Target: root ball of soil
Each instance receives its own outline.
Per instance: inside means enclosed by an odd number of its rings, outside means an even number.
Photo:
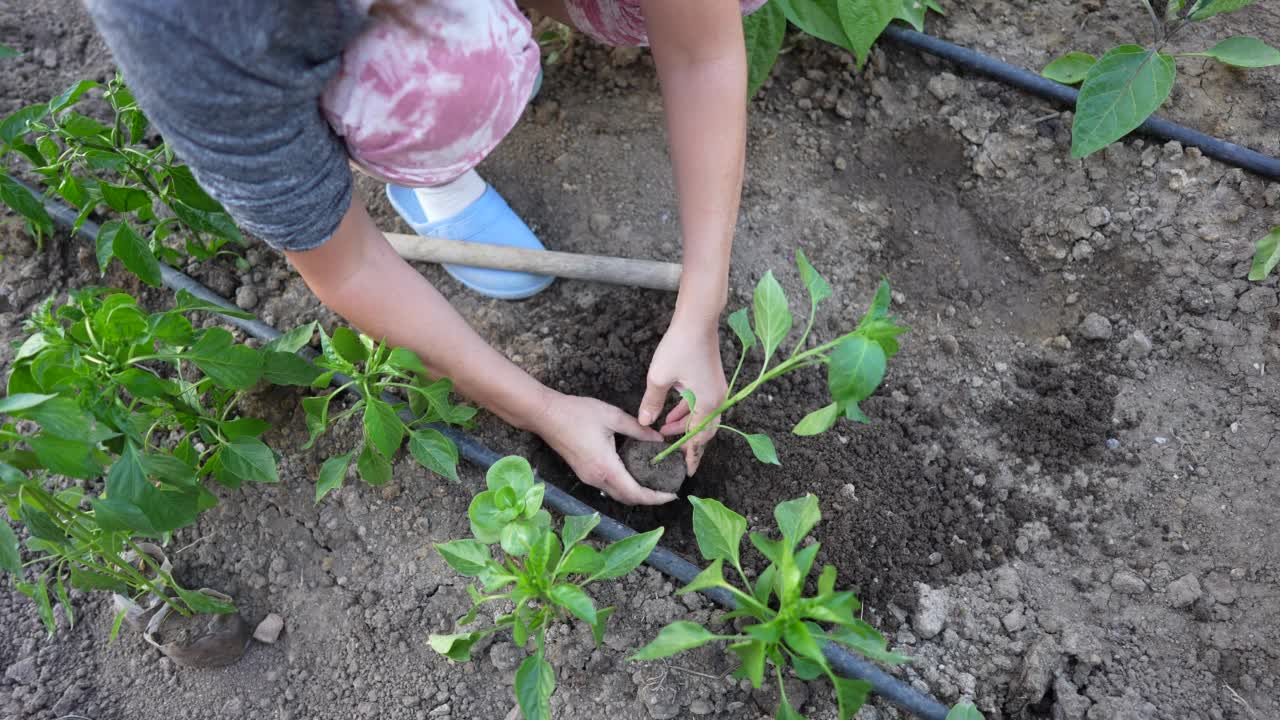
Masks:
[[[686,467],[682,453],[678,451],[673,453],[656,465],[651,462],[652,458],[666,447],[666,443],[648,442],[628,439],[623,442],[621,456],[627,470],[641,486],[657,491],[675,493],[680,489],[686,477]]]

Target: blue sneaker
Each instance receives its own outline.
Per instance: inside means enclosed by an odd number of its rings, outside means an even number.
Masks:
[[[463,211],[447,220],[432,222],[427,218],[412,188],[388,183],[386,190],[387,197],[398,214],[420,235],[461,241],[485,243],[526,249],[545,250],[544,246],[490,184],[484,193]],[[461,284],[485,296],[505,300],[525,299],[539,293],[551,284],[555,278],[525,273],[455,265],[443,265],[444,269]]]

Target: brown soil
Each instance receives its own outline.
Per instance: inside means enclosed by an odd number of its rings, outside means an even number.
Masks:
[[[668,455],[661,463],[654,464],[651,459],[669,443],[640,441],[632,439],[625,439],[620,449],[620,455],[626,468],[640,485],[656,491],[674,493],[678,492],[685,481],[687,470],[683,455],[680,451]]]

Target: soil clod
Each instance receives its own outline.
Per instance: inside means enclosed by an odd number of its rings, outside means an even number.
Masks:
[[[629,439],[624,442],[620,453],[626,468],[641,486],[660,492],[676,493],[684,483],[687,473],[683,454],[678,451],[673,453],[656,465],[651,462],[653,457],[666,447],[665,443],[639,441]]]

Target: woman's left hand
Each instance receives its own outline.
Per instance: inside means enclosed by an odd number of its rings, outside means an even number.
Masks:
[[[641,425],[650,426],[662,414],[670,390],[688,390],[694,394],[695,403],[691,413],[688,402],[682,399],[664,418],[660,431],[665,436],[681,435],[710,415],[726,399],[727,385],[720,356],[718,325],[713,322],[682,322],[678,317],[673,322],[656,350],[647,375],[646,391],[640,405],[638,415]],[[713,437],[718,426],[717,420],[684,445],[687,472],[691,477],[696,471],[707,445]]]

